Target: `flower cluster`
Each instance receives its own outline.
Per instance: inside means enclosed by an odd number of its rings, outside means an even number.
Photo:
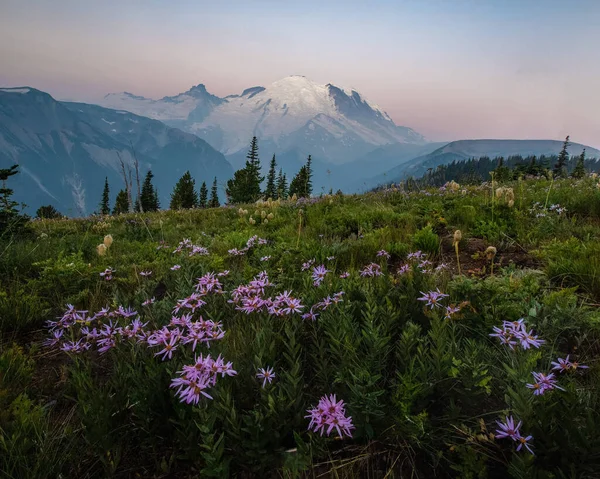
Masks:
[[[539,339],[537,335],[534,335],[532,330],[527,331],[524,318],[522,318],[516,321],[504,321],[502,328],[494,327],[494,332],[489,335],[498,338],[502,344],[509,346],[512,350],[518,344],[525,350],[529,349],[532,347],[538,348],[546,341]]]
[[[310,419],[308,429],[323,435],[323,431],[329,436],[334,428],[341,439],[345,435],[352,437],[352,430],[354,427],[351,416],[346,416],[344,400],[337,401],[335,393],[329,396],[323,396],[316,407],[306,410],[309,414],[305,417]]]
[[[99,274],[99,275],[105,279],[106,281],[110,281],[113,279],[113,275],[115,272],[116,271],[109,267]]]
[[[193,244],[190,239],[185,239],[179,243],[177,247],[173,252],[173,254],[180,253],[185,250],[188,250],[188,256],[190,257],[198,255],[203,256],[208,255],[209,253],[207,248],[197,245]]]
[[[266,311],[268,314],[276,316],[283,316],[301,312],[304,307],[301,303],[301,300],[292,296],[290,291],[285,291],[274,298],[270,297],[264,297],[265,293],[265,288],[272,286],[267,273],[263,271],[248,284],[239,286],[231,292],[231,298],[228,302],[236,305],[236,310],[249,314],[256,312]]]
[[[529,212],[535,216],[536,218],[547,217],[549,213],[553,213],[558,216],[562,216],[566,214],[567,208],[562,206],[559,204],[552,204],[546,209],[544,205],[539,202],[535,202],[530,209]]]
[[[564,391],[564,389],[557,385],[557,380],[553,372],[547,375],[543,373],[533,372],[532,373],[535,382],[526,384],[526,387],[533,390],[533,395],[543,395],[547,391],[555,389],[559,389]]]
[[[332,272],[323,265],[321,265],[313,268],[312,274],[313,284],[315,286],[320,286],[323,281],[324,280],[327,273]]]
[[[176,394],[182,402],[189,404],[197,404],[201,396],[211,399],[213,398],[205,391],[215,385],[218,375],[225,376],[234,376],[238,373],[234,370],[231,362],[225,362],[220,355],[214,360],[209,354],[205,357],[199,355],[195,360],[194,364],[190,365],[185,365],[182,370],[177,373],[180,376],[172,380],[170,388],[177,388]]]
[[[379,264],[373,263],[369,263],[371,264],[366,265],[360,273],[361,278],[362,277],[372,277],[381,276],[382,274],[381,267]]]
[[[515,426],[515,422],[512,416],[508,416],[504,423],[497,421],[497,423],[500,429],[496,431],[496,439],[509,438],[518,443],[516,450],[519,451],[524,447],[532,454],[534,454],[530,443],[533,438],[531,435],[527,436],[523,436],[520,431],[522,423],[520,420]]]
[[[332,296],[328,296],[321,301],[314,304],[311,308],[309,312],[302,315],[302,319],[309,320],[316,320],[320,314],[316,311],[324,311],[334,304],[337,304],[343,301],[342,297],[345,293],[343,291],[339,291]]]
[[[388,252],[382,249],[383,250],[378,251],[376,255],[378,257],[382,257],[386,259],[389,259],[391,256]]]
[[[551,362],[552,367],[553,366],[552,370],[557,371],[560,373],[566,372],[571,370],[582,369],[588,369],[588,366],[579,364],[578,362],[574,362],[570,361],[570,354],[565,358],[557,358],[557,362]]]
[[[259,238],[257,235],[253,235],[247,242],[245,247],[241,249],[234,248],[229,250],[228,249],[228,253],[233,256],[242,256],[246,254],[252,248],[257,245],[263,245],[267,244],[267,240],[263,238]]]

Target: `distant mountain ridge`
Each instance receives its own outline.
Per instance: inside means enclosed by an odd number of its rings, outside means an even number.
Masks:
[[[58,102],[48,94],[30,87],[0,88],[0,167],[19,163],[22,173],[14,177],[15,198],[28,204],[30,214],[39,206],[50,203],[63,212],[71,215],[88,214],[97,209],[105,177],[108,177],[111,188],[111,201],[124,186],[120,171],[119,156],[131,166],[134,153],[140,162],[141,175],[151,168],[155,176],[154,180],[163,208],[168,206],[169,196],[176,181],[188,169],[197,182],[205,181],[209,184],[216,175],[222,183],[232,175],[233,170],[226,158],[197,136],[169,127],[161,122],[126,112],[81,103]]]
[[[549,156],[558,154],[563,146],[563,141],[553,140],[509,140],[482,139],[478,140],[460,140],[448,143],[431,152],[411,159],[396,166],[388,171],[369,178],[363,185],[367,189],[383,184],[398,182],[409,177],[417,178],[426,173],[429,168],[435,168],[439,165],[485,156],[492,158],[501,156],[507,158],[513,155],[520,155],[524,157],[531,155],[539,156],[544,155]],[[600,158],[600,150],[577,143],[570,143],[568,150],[570,156],[580,155],[585,147],[587,158]]]
[[[245,89],[242,93],[219,98],[207,92],[204,85],[199,85],[182,94],[157,100],[153,100],[124,93],[106,95],[99,104],[106,107],[125,110],[159,120],[199,136],[226,155],[233,155],[246,150],[252,136],[257,136],[264,150],[282,155],[289,151],[299,151],[312,155],[324,163],[337,164],[348,163],[380,146],[397,143],[423,144],[427,141],[422,135],[407,127],[397,126],[381,108],[365,99],[356,90],[345,90],[331,84],[319,85],[302,76],[289,76],[266,87],[259,86]]]

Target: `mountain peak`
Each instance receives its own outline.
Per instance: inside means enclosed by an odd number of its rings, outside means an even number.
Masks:
[[[107,100],[103,105],[115,108],[126,109],[135,113],[164,121],[201,137],[225,154],[233,154],[246,148],[248,139],[257,136],[259,140],[272,142],[277,148],[308,147],[338,162],[349,161],[359,152],[357,145],[363,150],[392,143],[423,143],[426,139],[408,128],[397,126],[388,115],[374,104],[369,102],[354,89],[343,89],[332,84],[323,84],[315,82],[303,75],[290,75],[275,81],[269,85],[246,88],[242,93],[219,98],[207,92],[205,85],[200,84],[181,94],[148,103],[124,100],[121,105]]]

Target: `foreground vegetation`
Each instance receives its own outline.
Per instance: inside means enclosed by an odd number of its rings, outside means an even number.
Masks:
[[[596,177],[558,180],[537,179],[464,187],[457,184],[409,193],[393,188],[362,196],[337,196],[237,206],[75,219],[36,220],[18,237],[4,238],[0,247],[0,467],[2,477],[285,477],[330,475],[337,477],[596,477],[600,466],[600,192]],[[330,398],[336,395],[333,411],[319,410]]]

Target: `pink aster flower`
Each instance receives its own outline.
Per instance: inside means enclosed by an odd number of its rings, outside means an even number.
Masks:
[[[262,385],[263,389],[265,387],[267,383],[271,384],[276,375],[275,374],[272,367],[267,367],[266,369],[264,368],[259,368],[256,377],[263,380]]]
[[[304,417],[310,418],[308,429],[321,434],[325,433],[329,436],[335,429],[340,439],[345,435],[352,437],[352,429],[354,429],[351,416],[346,416],[344,400],[337,401],[335,394],[328,396],[323,396],[320,400],[317,406],[306,411],[310,414]]]
[[[440,292],[439,288],[434,291],[430,291],[426,293],[421,291],[422,297],[416,299],[420,301],[426,302],[426,306],[430,306],[431,310],[435,307],[443,307],[439,301],[449,296]]]

